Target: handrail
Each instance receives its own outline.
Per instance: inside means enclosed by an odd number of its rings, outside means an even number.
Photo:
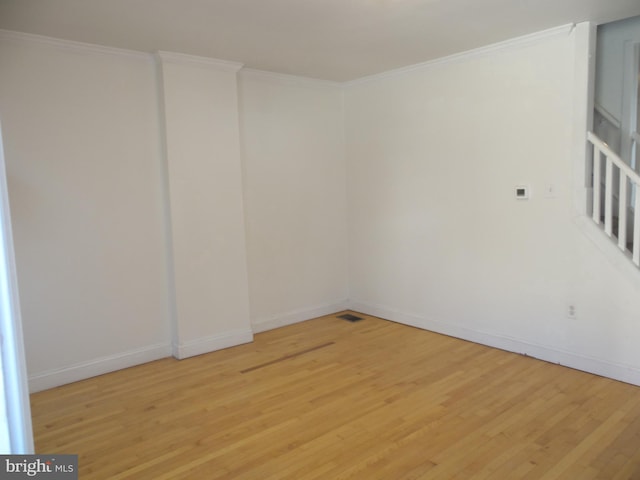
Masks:
[[[614,117],[610,112],[601,105],[599,103],[595,103],[594,108],[595,110],[611,124],[618,129],[622,128],[621,127],[621,122]]]
[[[587,135],[588,140],[593,144],[611,160],[631,181],[637,185],[640,185],[640,175],[636,172],[625,162],[604,142],[596,135],[588,130]]]
[[[628,205],[627,191],[627,184],[628,180],[636,189],[640,187],[640,176],[626,163],[604,142],[598,136],[591,132],[587,132],[587,137],[593,148],[593,182],[592,219],[598,226],[601,221],[601,215],[604,214],[604,233],[611,239],[614,235],[613,209],[614,185],[613,180],[614,166],[619,172],[618,218],[616,235],[618,246],[623,252],[627,252],[627,210],[631,207],[633,214],[632,220],[633,230],[631,248],[631,260],[640,269],[640,194],[635,195],[632,206]],[[601,184],[603,178],[602,166],[600,160],[603,153],[606,159],[604,177],[604,185]],[[602,212],[601,201],[604,201],[604,212]]]

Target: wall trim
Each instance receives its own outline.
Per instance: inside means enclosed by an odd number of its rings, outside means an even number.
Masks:
[[[115,371],[171,356],[170,345],[163,343],[140,348],[117,354],[98,358],[85,362],[75,364],[65,367],[51,370],[29,376],[29,391],[33,393]]]
[[[182,359],[207,353],[251,342],[253,341],[253,332],[249,329],[238,329],[223,333],[184,342],[173,345],[173,356],[178,359]]]
[[[447,64],[460,62],[502,51],[506,51],[537,43],[543,40],[560,36],[566,36],[572,33],[576,25],[574,24],[568,24],[521,36],[454,54],[384,72],[364,77],[343,83],[345,87],[357,86],[362,84],[374,82],[393,77],[404,75],[412,72],[428,70],[432,68]]]
[[[0,39],[32,43],[43,45],[51,47],[112,56],[129,57],[149,61],[153,59],[151,54],[139,51],[101,45],[81,42],[69,40],[22,32],[0,29]]]
[[[157,51],[156,56],[164,63],[168,63],[197,66],[213,68],[220,70],[232,72],[237,72],[243,67],[242,63],[205,57],[186,54],[164,51]]]
[[[241,76],[251,77],[279,82],[289,85],[308,87],[315,87],[336,88],[340,89],[343,88],[343,83],[333,81],[293,75],[255,69],[249,68],[243,68],[239,71]]]
[[[351,310],[393,321],[399,323],[465,340],[503,350],[524,355],[589,373],[640,386],[640,369],[628,365],[610,362],[599,358],[586,356],[533,343],[512,337],[473,329],[429,319],[416,315],[403,312],[380,305],[375,305],[355,300],[349,304]]]
[[[0,39],[24,41],[60,48],[110,55],[126,56],[149,61],[158,58],[164,62],[205,66],[233,72],[241,71],[241,74],[303,86],[341,88],[349,87],[397,76],[416,71],[425,70],[444,64],[463,61],[467,59],[490,54],[495,52],[519,47],[537,42],[544,39],[561,35],[567,35],[573,32],[575,24],[565,25],[518,37],[428,61],[395,69],[345,82],[338,82],[248,68],[243,68],[244,64],[238,62],[180,53],[165,51],[160,51],[153,53],[75,41],[16,31],[0,29]]]
[[[588,189],[592,173],[592,169],[587,160],[592,156],[589,143],[587,139],[587,131],[593,130],[593,116],[595,92],[595,61],[596,39],[596,26],[588,22],[584,22],[576,26],[574,38],[574,74],[573,90],[572,151],[573,201],[575,211],[582,216],[588,213],[587,205],[589,196]]]
[[[323,316],[334,314],[348,309],[348,302],[345,298],[345,300],[330,304],[323,305],[310,308],[296,310],[260,318],[252,319],[252,325],[254,333],[259,333],[312,319]]]

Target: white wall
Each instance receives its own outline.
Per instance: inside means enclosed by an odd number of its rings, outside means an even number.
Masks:
[[[28,368],[33,389],[39,389],[167,355],[168,327],[161,170],[154,63],[148,56],[97,49],[74,49],[52,42],[3,34],[0,43],[0,114],[2,118]]]
[[[342,309],[347,298],[346,185],[344,155],[342,88],[336,84],[246,72],[241,81],[243,107],[239,110],[237,64],[168,53],[161,54],[157,63],[152,55],[0,31],[0,113],[6,129],[7,158],[31,390],[38,390],[169,355],[184,357],[251,340],[251,326],[256,332]],[[245,198],[250,207],[244,216],[240,114],[243,124]],[[251,260],[251,318],[249,312],[247,251]],[[245,220],[250,232],[245,240]]]
[[[161,52],[163,111],[165,129],[171,238],[171,256],[174,291],[174,356],[182,358],[251,341],[243,204],[236,73],[241,65],[196,57]]]
[[[567,28],[535,37],[411,70],[351,84],[346,93],[346,128],[349,193],[350,285],[353,308],[391,319],[640,383],[640,350],[633,347],[640,331],[637,320],[640,309],[636,275],[632,279],[620,273],[574,222],[574,138],[575,106],[576,32]],[[532,195],[528,201],[514,199],[514,188],[521,183],[530,186]],[[568,319],[566,314],[569,303],[576,306],[577,319]],[[552,186],[553,194],[546,196],[546,187]]]
[[[241,116],[243,139],[245,198],[252,323],[257,331],[341,310],[348,296],[347,285],[347,247],[346,172],[344,156],[342,88],[337,84],[243,70],[240,76]]]
[[[596,101],[618,120],[621,120],[623,110],[622,97],[625,68],[625,42],[640,42],[640,16],[598,26],[597,49],[596,55],[597,63],[595,89]]]
[[[38,389],[168,355],[173,332],[179,357],[219,346],[224,335],[258,331],[342,309],[348,297],[353,308],[394,320],[533,355],[640,384],[638,272],[629,274],[576,223],[575,193],[582,183],[575,159],[584,135],[584,124],[576,135],[576,112],[588,110],[575,92],[585,73],[577,67],[589,53],[570,27],[412,69],[343,86],[250,71],[221,73],[204,61],[164,65],[160,80],[151,56],[6,34],[0,35],[0,113],[3,123],[28,364],[32,388]],[[524,183],[533,189],[530,201],[516,201],[513,188]],[[567,305],[576,305],[577,319],[566,318]],[[246,234],[246,270],[243,259],[243,227]]]

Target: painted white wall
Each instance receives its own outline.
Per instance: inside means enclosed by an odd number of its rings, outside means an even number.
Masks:
[[[240,73],[241,117],[243,140],[245,198],[252,323],[257,331],[342,310],[348,297],[347,280],[347,240],[346,171],[344,158],[343,103],[342,89],[338,84],[244,70]]]
[[[239,64],[161,52],[163,112],[164,116],[170,216],[172,270],[175,295],[175,322],[174,355],[181,358],[251,341],[243,203],[236,72],[240,68]]]
[[[576,31],[568,28],[432,64],[424,67],[351,84],[346,93],[346,129],[349,190],[350,289],[353,308],[394,320],[640,383],[640,351],[633,346],[640,333],[637,276],[630,279],[617,270],[575,223],[574,187],[575,112],[582,109],[574,103],[577,55],[589,42],[576,43]],[[514,199],[515,185],[529,185],[532,197],[527,201]],[[577,319],[567,319],[568,304],[576,305]],[[552,194],[544,193],[552,185]]]
[[[251,339],[244,225],[236,65],[166,53],[160,69],[150,55],[2,31],[0,46],[0,106],[6,129],[11,194],[23,306],[31,389],[38,390],[169,355],[171,343],[180,358]],[[347,295],[346,260],[346,197],[341,87],[329,83],[249,76],[242,80],[247,92],[245,106],[247,158],[247,199],[255,204],[246,224],[253,226],[254,292],[256,330],[271,328],[342,308]],[[260,248],[262,242],[284,242],[276,257]],[[272,174],[263,175],[261,162],[271,162]],[[275,279],[264,273],[271,268],[281,268]],[[271,210],[264,198],[272,198],[279,211]]]
[[[622,97],[625,67],[624,56],[626,42],[640,42],[640,16],[602,25],[598,27],[596,59],[597,66],[596,70],[595,95],[596,101],[618,120],[621,120],[623,110]]]
[[[148,56],[102,49],[71,48],[53,41],[3,34],[0,39],[0,114],[2,118],[27,360],[31,388],[36,390],[167,355],[169,334],[166,292],[165,249],[162,189],[154,63]]]
[[[0,34],[0,114],[3,120],[28,365],[33,387],[39,389],[167,355],[172,337],[177,356],[187,356],[249,339],[251,333],[338,310],[349,297],[354,308],[395,320],[640,383],[640,357],[634,341],[640,332],[637,278],[627,275],[576,222],[575,193],[581,182],[574,162],[580,138],[574,130],[576,111],[586,110],[575,92],[587,51],[573,30],[568,28],[345,86],[249,71],[236,75],[237,66],[165,53],[158,91],[154,61],[147,55]],[[528,202],[514,199],[514,187],[529,184],[533,196]],[[566,318],[567,304],[576,305],[577,319]]]

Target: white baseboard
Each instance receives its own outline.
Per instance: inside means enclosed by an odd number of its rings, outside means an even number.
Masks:
[[[542,360],[631,384],[640,386],[640,369],[627,365],[610,362],[606,360],[595,358],[560,350],[518,339],[492,333],[475,330],[460,326],[432,320],[415,315],[402,312],[382,306],[353,301],[349,305],[349,309],[355,311],[400,323],[496,348],[533,357]]]
[[[32,393],[44,390],[107,373],[141,364],[167,357],[171,355],[170,344],[158,344],[122,353],[99,358],[89,361],[28,376],[29,390]]]
[[[347,299],[336,303],[304,309],[284,313],[267,317],[252,320],[253,332],[258,333],[293,324],[319,317],[336,313],[347,309]]]
[[[251,329],[239,329],[219,334],[190,341],[182,342],[173,346],[173,356],[179,359],[183,359],[194,356],[212,352],[218,350],[251,342],[253,341],[253,333]]]

